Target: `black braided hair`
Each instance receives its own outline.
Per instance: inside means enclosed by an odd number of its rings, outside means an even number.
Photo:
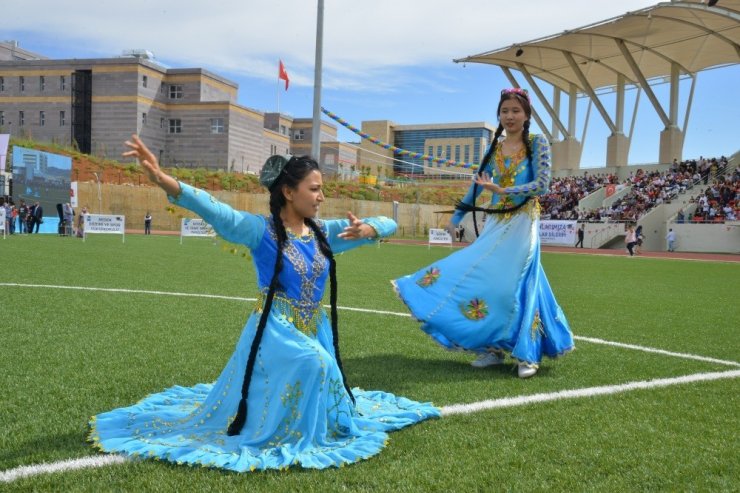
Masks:
[[[302,157],[292,157],[286,165],[283,171],[270,188],[270,210],[275,232],[277,237],[277,252],[274,270],[255,335],[251,345],[246,367],[236,416],[229,426],[227,432],[229,436],[238,435],[246,422],[248,394],[256,358],[264,331],[272,306],[275,294],[279,287],[279,275],[283,267],[283,255],[284,247],[288,240],[286,231],[280,213],[286,202],[283,192],[283,185],[295,189],[304,178],[312,171],[319,170],[317,162],[306,155]],[[330,260],[332,320],[332,326],[336,359],[346,387],[354,404],[354,397],[346,383],[339,356],[338,347],[337,320],[336,306],[337,290],[335,263],[331,249],[325,236],[312,219],[307,218],[306,222],[316,235],[321,251]]]
[[[344,386],[353,404],[356,404],[355,398],[351,390],[344,372],[339,350],[338,322],[337,305],[337,296],[338,286],[336,276],[336,262],[326,236],[313,219],[307,218],[306,222],[313,231],[318,241],[320,250],[329,261],[330,265],[330,290],[331,320],[333,344],[335,354],[335,358],[341,374]]]
[[[533,156],[532,153],[532,148],[530,140],[529,135],[530,120],[528,119],[524,122],[523,127],[522,138],[526,151],[526,155],[530,163],[532,163]]]
[[[256,358],[272,305],[279,283],[278,279],[283,266],[283,254],[284,246],[287,241],[287,234],[280,215],[281,206],[275,199],[275,194],[271,192],[270,209],[275,231],[278,239],[277,244],[278,245],[275,265],[265,302],[250,349],[241,390],[241,398],[238,405],[236,416],[229,426],[226,434],[230,436],[238,435],[246,422],[248,394]],[[279,190],[282,196],[281,187],[275,187]]]
[[[490,147],[479,167],[477,173],[480,177],[489,163],[493,161],[498,141],[504,130],[503,125],[500,121],[500,116],[501,108],[504,102],[511,99],[516,99],[521,105],[525,112],[527,119],[523,125],[522,139],[526,149],[526,154],[531,163],[532,160],[532,149],[529,140],[529,129],[532,110],[531,105],[528,98],[517,93],[513,92],[502,92],[500,100],[497,109],[496,114],[499,119],[499,125],[496,130]],[[476,217],[476,211],[481,211],[498,213],[509,212],[517,209],[525,204],[521,204],[511,209],[497,210],[480,208],[475,206],[475,199],[478,184],[474,182],[473,187],[473,204],[468,204],[461,201],[457,203],[456,209],[467,212],[472,210],[473,216],[473,224],[476,236],[479,237],[479,232]]]
[[[502,134],[504,129],[503,124],[500,123],[496,130],[491,144],[481,163],[477,172],[478,176],[482,176],[487,165],[492,162],[493,158],[494,158],[498,140]],[[480,236],[479,235],[476,216],[475,199],[478,185],[475,181],[473,184],[473,204],[466,204],[461,201],[456,208],[462,210],[466,210],[466,206],[472,206],[473,220],[473,224],[476,237]]]

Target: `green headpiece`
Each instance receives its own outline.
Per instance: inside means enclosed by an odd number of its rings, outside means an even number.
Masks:
[[[261,184],[269,190],[278,179],[287,164],[292,157],[289,155],[284,156],[282,155],[273,155],[267,159],[261,171],[259,180]]]

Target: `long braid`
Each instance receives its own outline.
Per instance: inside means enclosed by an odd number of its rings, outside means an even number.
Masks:
[[[278,279],[283,266],[283,254],[284,246],[287,241],[287,234],[280,215],[280,205],[271,200],[270,207],[273,221],[278,240],[275,265],[262,313],[251,345],[241,391],[241,398],[239,402],[236,416],[228,428],[227,435],[231,436],[238,435],[246,422],[248,394],[256,358],[264,331],[271,309],[275,293],[279,284]]]
[[[330,291],[331,321],[333,344],[335,354],[335,358],[343,380],[344,387],[348,394],[353,404],[356,404],[355,398],[351,390],[344,372],[339,350],[338,318],[337,309],[337,296],[338,286],[336,276],[336,262],[332,251],[325,234],[313,219],[307,218],[306,222],[313,231],[317,239],[320,250],[329,261],[330,267]]]
[[[526,154],[529,161],[530,165],[532,165],[533,152],[529,136],[530,120],[528,119],[524,122],[523,126],[522,139],[526,150]]]
[[[481,163],[477,172],[478,176],[482,176],[486,167],[494,158],[498,140],[502,134],[504,129],[503,124],[500,123],[496,130],[491,144]],[[480,236],[477,224],[475,208],[472,209],[473,218],[473,224],[476,237]],[[472,206],[475,207],[475,198],[476,196],[478,184],[474,182],[473,187],[473,202]]]

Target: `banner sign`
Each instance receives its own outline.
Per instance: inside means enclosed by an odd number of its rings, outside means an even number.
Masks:
[[[5,240],[5,232],[6,214],[4,205],[0,206],[0,231],[1,229],[3,233],[3,237]]]
[[[202,219],[183,218],[181,222],[181,245],[182,243],[182,238],[186,236],[199,237],[210,237],[217,236],[212,226]]]
[[[432,244],[447,244],[451,246],[453,241],[451,236],[445,229],[441,229],[429,228],[429,234],[428,247],[431,247]]]
[[[6,168],[6,159],[8,146],[9,142],[10,134],[0,134],[0,172],[5,172]]]
[[[576,243],[577,221],[542,220],[541,219],[539,227],[539,235],[541,244],[545,245],[549,244],[568,245],[572,246]]]
[[[84,230],[83,241],[88,233],[113,234],[121,234],[125,243],[125,216],[113,215],[91,214],[86,214],[84,221]]]
[[[181,236],[216,236],[212,226],[202,219],[183,218],[181,226]]]

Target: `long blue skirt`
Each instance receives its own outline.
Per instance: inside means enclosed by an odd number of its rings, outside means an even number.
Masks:
[[[269,469],[282,469],[294,465],[310,468],[336,467],[368,458],[378,453],[388,440],[388,432],[440,415],[438,408],[380,391],[353,390],[357,405],[353,405],[345,389],[334,355],[330,325],[323,310],[316,334],[307,334],[297,329],[291,319],[273,309],[263,335],[249,391],[247,420],[239,436],[227,436],[226,430],[236,414],[247,359],[259,317],[254,313],[248,321],[235,352],[215,383],[183,387],[176,386],[149,396],[134,405],[102,413],[92,418],[90,437],[96,447],[105,452],[115,452],[143,458],[156,458],[182,464],[221,468],[240,472]]]
[[[575,348],[567,320],[556,300],[540,262],[538,206],[532,201],[514,213],[488,216],[481,235],[470,245],[412,274],[393,281],[394,287],[415,318],[421,322],[421,329],[445,348],[467,350],[479,353],[489,351],[510,353],[514,359],[537,368],[543,356],[556,357]]]

